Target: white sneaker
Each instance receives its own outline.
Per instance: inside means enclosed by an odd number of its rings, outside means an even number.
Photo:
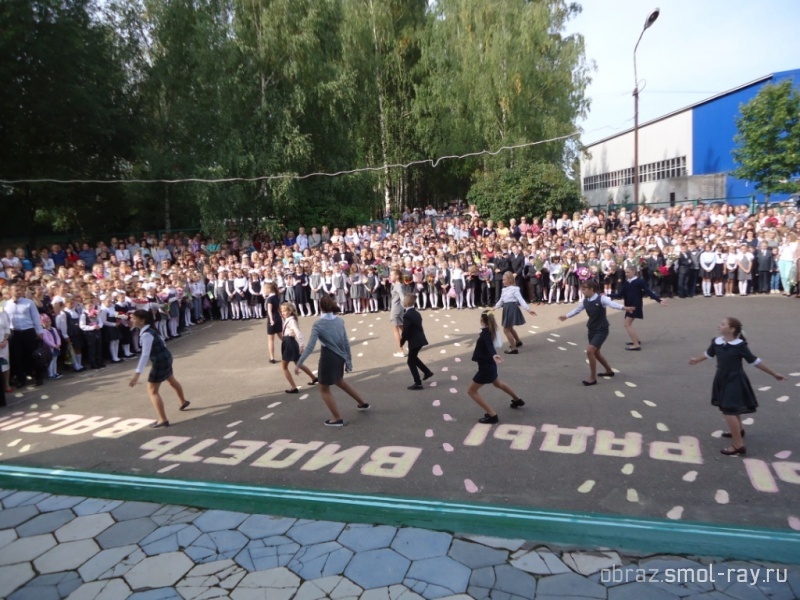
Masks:
[[[407,355],[402,352],[395,352],[393,355],[393,357],[399,358],[403,358],[407,356]]]

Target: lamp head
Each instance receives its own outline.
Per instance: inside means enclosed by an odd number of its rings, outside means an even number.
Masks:
[[[647,19],[644,26],[644,30],[648,29],[657,19],[660,13],[660,8],[655,8],[650,14]]]

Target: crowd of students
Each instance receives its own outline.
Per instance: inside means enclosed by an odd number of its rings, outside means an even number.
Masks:
[[[501,297],[504,276],[510,273],[526,303],[576,303],[581,297],[579,284],[590,279],[598,282],[602,294],[621,293],[627,268],[639,273],[652,290],[664,297],[717,296],[739,294],[797,294],[798,221],[794,208],[761,207],[752,215],[748,207],[717,204],[663,208],[584,210],[568,215],[521,216],[506,223],[482,217],[476,210],[405,210],[394,231],[382,223],[339,229],[325,226],[286,232],[281,240],[262,233],[247,239],[232,232],[225,241],[198,235],[148,234],[99,242],[79,241],[38,249],[8,248],[0,265],[4,317],[0,317],[0,362],[7,362],[3,389],[25,384],[27,376],[40,385],[46,376],[59,378],[59,369],[101,368],[108,362],[116,363],[139,352],[137,333],[128,316],[137,309],[150,311],[154,327],[164,339],[179,337],[184,329],[205,320],[270,319],[284,301],[296,306],[298,317],[319,315],[321,298],[333,298],[340,312],[364,313],[391,309],[394,284],[402,295],[412,294],[419,310],[446,308],[464,309],[493,306]],[[42,320],[34,329],[41,343],[12,344],[14,325],[13,283],[19,288],[18,295],[29,300]]]

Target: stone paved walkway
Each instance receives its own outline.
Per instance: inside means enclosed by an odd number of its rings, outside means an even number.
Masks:
[[[617,600],[656,600],[678,598],[693,600],[758,599],[789,600],[800,597],[800,567],[680,556],[631,556],[612,551],[578,551],[517,540],[461,535],[411,528],[315,521],[148,503],[107,500],[0,489],[0,598],[41,600],[66,598],[83,600],[132,598],[146,600],[218,598],[284,600],[352,599],[369,600],[457,599],[532,600],[600,599]]]

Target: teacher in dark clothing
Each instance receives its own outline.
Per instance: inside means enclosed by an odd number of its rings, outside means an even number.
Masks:
[[[33,372],[37,387],[43,384],[44,371],[34,365],[33,354],[38,347],[43,335],[43,330],[40,317],[35,303],[31,300],[24,297],[25,287],[21,284],[17,283],[11,286],[11,299],[5,303],[4,309],[10,321],[12,333],[9,342],[11,379],[14,385],[21,388],[26,382],[26,377]]]
[[[405,312],[403,316],[403,323],[400,343],[401,347],[408,341],[408,354],[407,363],[415,383],[407,388],[413,390],[423,390],[422,379],[426,380],[433,376],[433,372],[419,359],[419,353],[424,346],[428,345],[422,323],[422,317],[415,307],[416,298],[415,294],[405,294],[404,299]],[[420,379],[420,369],[425,376]]]

